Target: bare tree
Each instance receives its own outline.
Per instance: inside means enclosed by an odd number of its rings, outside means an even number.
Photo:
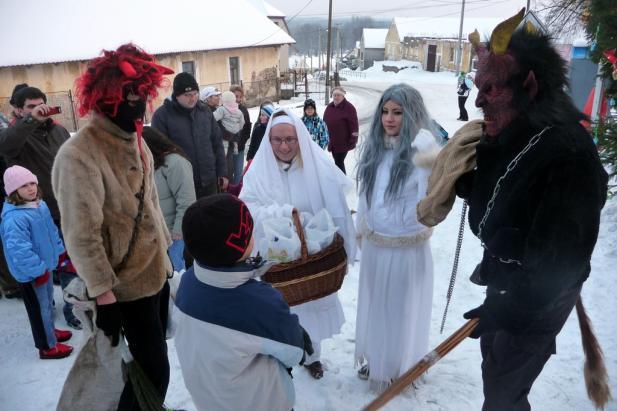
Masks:
[[[575,34],[582,31],[584,27],[584,20],[589,4],[590,0],[545,0],[537,11],[544,16],[546,25],[553,36],[558,36],[570,34]]]

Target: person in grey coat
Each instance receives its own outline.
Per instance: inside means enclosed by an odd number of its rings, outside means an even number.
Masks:
[[[228,184],[226,160],[223,147],[221,131],[210,110],[204,104],[199,101],[199,87],[194,77],[187,72],[177,74],[173,82],[173,93],[171,97],[165,100],[163,105],[156,110],[153,116],[151,126],[167,136],[187,154],[193,168],[193,176],[197,198],[215,194],[219,189],[225,191]]]
[[[186,209],[196,201],[195,187],[193,180],[193,169],[187,155],[175,144],[164,135],[151,127],[144,127],[142,136],[153,154],[155,173],[155,182],[159,198],[159,202],[167,227],[171,234],[173,244],[168,248],[168,253],[171,259],[174,271],[180,271],[185,268],[184,245],[182,234],[182,222]]]

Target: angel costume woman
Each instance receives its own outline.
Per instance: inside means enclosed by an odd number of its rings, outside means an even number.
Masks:
[[[360,190],[357,223],[362,252],[356,330],[356,362],[364,365],[358,372],[361,379],[370,379],[372,388],[379,390],[401,375],[427,352],[433,289],[433,266],[429,241],[432,231],[418,222],[416,216],[416,205],[425,196],[432,163],[440,149],[433,135],[429,130],[431,121],[419,92],[406,84],[396,84],[387,89],[382,96],[372,122],[371,133],[363,144],[357,177]]]
[[[355,232],[353,223],[345,197],[345,192],[352,188],[352,183],[335,165],[323,150],[312,139],[301,119],[287,109],[281,109],[273,113],[265,132],[264,141],[260,146],[250,167],[244,177],[244,185],[239,197],[248,205],[255,222],[254,236],[257,244],[264,235],[263,220],[274,217],[291,217],[292,208],[315,214],[325,208],[330,214],[342,237],[349,262],[353,262],[355,255]],[[315,353],[306,360],[305,365],[313,377],[319,380],[323,375],[323,369],[320,361],[321,341],[339,333],[345,318],[337,293],[322,298],[292,307],[291,311],[298,315],[301,324],[310,335]]]

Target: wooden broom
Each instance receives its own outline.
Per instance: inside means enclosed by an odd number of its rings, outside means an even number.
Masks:
[[[479,320],[478,317],[470,320],[445,340],[436,348],[425,356],[409,370],[396,380],[378,397],[363,409],[365,411],[375,411],[387,404],[389,401],[400,393],[414,381],[453,349],[466,338],[470,335],[477,325]]]

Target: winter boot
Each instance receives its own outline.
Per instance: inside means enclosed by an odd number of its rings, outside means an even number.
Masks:
[[[54,329],[54,333],[56,338],[58,342],[64,342],[69,340],[72,336],[72,332],[70,331],[64,330]]]
[[[82,325],[80,321],[77,317],[73,316],[72,318],[66,320],[67,324],[67,325],[76,330],[80,330],[82,329]]]
[[[39,355],[41,359],[59,359],[67,357],[72,353],[74,347],[61,343],[57,343],[55,347],[48,349],[39,350]]]
[[[364,365],[358,371],[358,377],[363,380],[368,380],[370,373],[368,364]]]

